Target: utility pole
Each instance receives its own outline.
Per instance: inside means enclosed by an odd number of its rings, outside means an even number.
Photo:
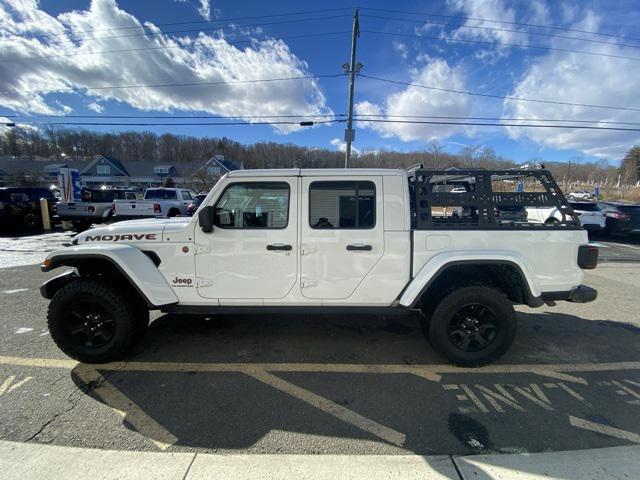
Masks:
[[[356,62],[356,58],[357,40],[360,34],[359,25],[359,8],[356,8],[353,21],[352,40],[350,64],[343,64],[344,71],[349,74],[349,87],[348,110],[347,126],[344,138],[346,143],[345,160],[345,168],[348,168],[351,157],[351,145],[355,138],[355,131],[352,127],[353,121],[353,111],[354,95],[355,77],[362,67],[362,64]]]

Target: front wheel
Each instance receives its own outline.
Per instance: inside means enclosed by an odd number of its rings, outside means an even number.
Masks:
[[[514,308],[506,296],[496,289],[484,286],[472,286],[458,289],[448,294],[435,308],[430,318],[429,331],[430,342],[436,351],[456,365],[470,367],[486,364],[500,357],[514,342],[516,331],[516,316]]]
[[[84,363],[102,363],[120,359],[130,348],[136,337],[136,319],[132,312],[131,304],[121,292],[99,281],[81,279],[65,286],[56,293],[50,303],[48,311],[48,325],[51,336],[58,347],[69,356]]]

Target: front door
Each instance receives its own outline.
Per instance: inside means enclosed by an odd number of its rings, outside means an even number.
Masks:
[[[213,233],[208,234],[196,229],[196,242],[200,247],[200,251],[196,256],[196,273],[200,284],[198,293],[205,298],[217,298],[224,304],[227,298],[231,304],[234,299],[276,299],[285,297],[297,281],[297,257],[298,253],[297,234],[298,219],[297,202],[298,177],[276,179],[240,180],[228,184],[215,202],[216,216]]]
[[[302,187],[303,192],[301,230],[301,285],[303,297],[313,299],[345,299],[352,295],[362,281],[382,256],[384,252],[382,182],[380,177],[339,177],[303,178]]]

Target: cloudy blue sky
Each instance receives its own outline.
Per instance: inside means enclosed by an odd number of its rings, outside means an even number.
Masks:
[[[338,75],[349,56],[352,9],[343,2],[163,0],[0,0],[0,115],[129,115],[188,116],[219,115],[253,123],[263,120],[250,117],[267,116],[276,121],[289,121],[292,114],[319,119],[347,113],[347,79]],[[358,59],[364,66],[361,73],[400,83],[358,77],[356,91],[356,113],[388,120],[410,116],[539,119],[568,119],[640,123],[640,2],[634,0],[603,1],[489,0],[381,1],[362,1]],[[639,132],[358,122],[355,147],[359,150],[395,149],[404,151],[424,148],[430,140],[439,139],[452,153],[468,145],[492,146],[500,155],[522,161],[531,159],[564,160],[576,157],[617,161],[631,145],[640,142]],[[295,125],[187,126],[135,127],[146,130],[203,136],[225,136],[246,143],[266,140],[341,149],[344,123],[301,128]],[[52,121],[115,122],[130,119],[48,118]],[[530,102],[452,92],[446,90],[542,100]],[[89,126],[98,130],[125,130],[133,127]],[[310,78],[267,82],[253,81],[292,77]],[[618,108],[596,108],[583,105],[609,106]],[[139,119],[143,122],[172,121]]]

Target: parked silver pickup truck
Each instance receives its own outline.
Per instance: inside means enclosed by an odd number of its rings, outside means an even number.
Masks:
[[[125,220],[145,218],[166,218],[178,216],[187,216],[189,205],[195,197],[196,193],[188,189],[178,188],[150,188],[145,191],[144,200],[118,200],[114,201],[114,214],[120,220]]]
[[[113,216],[113,202],[118,199],[127,200],[136,200],[136,192],[132,190],[118,189],[111,190],[93,189],[85,189],[82,193],[82,202],[62,202],[58,203],[57,210],[60,220],[72,223],[73,226],[76,231],[84,231],[93,224],[99,224],[111,219]]]

